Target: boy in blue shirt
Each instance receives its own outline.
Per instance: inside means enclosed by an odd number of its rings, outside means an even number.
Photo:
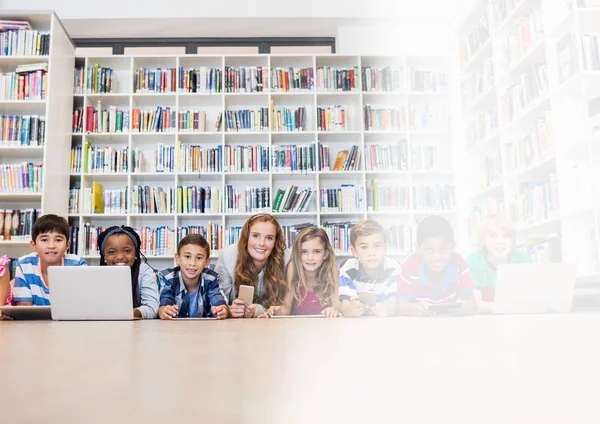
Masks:
[[[214,271],[207,268],[210,262],[210,247],[207,241],[199,234],[185,236],[180,242],[175,257],[178,266],[162,270],[159,276],[163,288],[160,297],[159,317],[163,319],[184,318],[199,318],[214,317],[222,320],[229,316],[229,310],[219,284],[219,275]]]
[[[65,254],[70,246],[70,227],[65,218],[52,214],[40,216],[35,222],[32,231],[32,239],[30,244],[35,252],[19,258],[15,273],[15,281],[13,289],[13,303],[18,306],[50,306],[47,272],[48,266],[86,266],[85,260],[73,254]]]

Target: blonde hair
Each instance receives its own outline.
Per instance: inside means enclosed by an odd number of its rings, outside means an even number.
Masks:
[[[374,234],[381,234],[386,240],[386,232],[384,228],[377,222],[373,220],[369,219],[364,220],[360,221],[352,227],[350,234],[350,240],[353,247],[356,241],[360,237],[365,237],[370,236]]]
[[[513,248],[516,241],[516,228],[513,222],[505,216],[501,215],[488,215],[481,223],[479,227],[479,231],[478,244],[481,250],[485,249],[485,240],[490,233],[495,229],[498,229],[512,239],[513,243]]]
[[[335,272],[337,268],[335,253],[325,230],[321,228],[308,227],[300,231],[295,239],[292,250],[292,278],[290,284],[290,288],[296,301],[299,304],[303,302],[308,291],[305,274],[301,258],[303,243],[315,239],[319,239],[322,243],[327,255],[316,273],[316,284],[314,288],[314,292],[322,306],[332,306],[333,302],[333,297],[336,293],[337,280],[335,277]],[[301,288],[304,287],[304,296],[301,295]]]

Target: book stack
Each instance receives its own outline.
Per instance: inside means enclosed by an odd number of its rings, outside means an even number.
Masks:
[[[345,149],[341,150],[337,153],[335,162],[332,171],[356,171],[360,169],[360,151],[358,145],[353,145],[350,150]]]
[[[284,189],[278,189],[276,195],[273,208],[273,212],[305,212],[309,208],[313,195],[314,197],[315,190],[311,188],[307,188],[300,190],[297,185],[291,185]]]

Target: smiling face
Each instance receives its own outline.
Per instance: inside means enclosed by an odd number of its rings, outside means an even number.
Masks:
[[[39,234],[36,238],[36,240],[29,242],[31,246],[38,255],[40,259],[41,264],[49,266],[54,265],[61,265],[65,254],[70,245],[70,241],[62,234],[57,232],[49,232],[47,233]]]
[[[180,267],[184,281],[191,284],[197,282],[203,270],[209,265],[210,261],[205,248],[194,244],[188,244],[181,247],[179,253],[175,255],[176,262]]]
[[[250,227],[249,232],[247,251],[252,258],[256,267],[261,270],[266,263],[275,245],[276,235],[276,227],[270,222],[257,222]]]
[[[504,263],[508,261],[508,257],[514,245],[514,241],[511,236],[501,229],[497,227],[493,227],[485,234],[484,241],[484,247],[490,259],[495,263]]]
[[[136,257],[135,245],[134,244],[130,237],[125,234],[115,234],[107,238],[104,249],[104,256],[106,264],[110,266],[127,266],[132,267],[135,261]]]
[[[434,237],[430,237],[424,240],[419,248],[421,254],[425,265],[432,273],[439,273],[443,272],[452,259],[453,247],[454,249],[453,243],[445,237],[436,236]]]
[[[301,246],[301,262],[305,271],[313,273],[319,269],[328,255],[323,242],[320,238],[316,238],[303,242]]]

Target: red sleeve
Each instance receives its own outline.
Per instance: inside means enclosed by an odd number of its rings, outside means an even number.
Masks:
[[[455,287],[455,292],[459,294],[459,296],[468,295],[472,294],[474,290],[474,283],[469,270],[467,266],[466,262],[462,256],[456,253],[454,259],[458,267],[458,270],[460,275]]]
[[[408,256],[401,266],[401,271],[398,283],[398,293],[401,300],[407,301],[412,300],[417,296],[419,288],[416,283],[419,275],[420,257],[414,253]]]

